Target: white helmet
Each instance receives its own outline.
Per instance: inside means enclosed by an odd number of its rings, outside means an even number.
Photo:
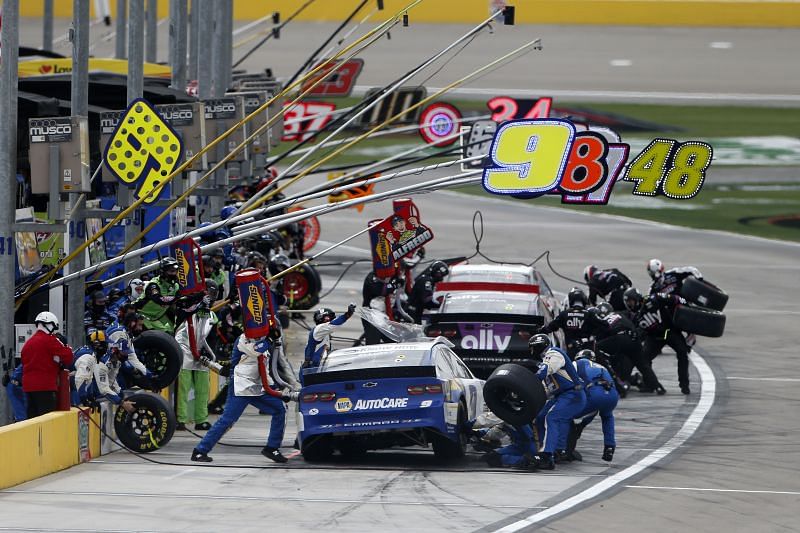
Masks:
[[[659,279],[664,273],[664,267],[662,262],[658,259],[651,259],[647,264],[647,271],[650,276],[653,280]]]
[[[38,328],[48,333],[53,333],[58,330],[59,326],[59,322],[57,316],[50,312],[46,311],[40,313],[35,317],[34,324],[42,327]]]

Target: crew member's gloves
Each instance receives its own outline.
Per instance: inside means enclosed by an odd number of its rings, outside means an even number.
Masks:
[[[347,313],[346,313],[348,318],[352,316],[354,313],[357,307],[355,303],[350,303],[348,306]]]
[[[203,306],[208,307],[210,308],[212,301],[210,295],[206,295],[202,298],[202,302]]]
[[[63,344],[66,346],[68,345],[68,342],[66,337],[60,333],[54,333],[55,337]]]
[[[3,375],[2,380],[2,386],[5,387],[10,383],[10,377],[8,373],[7,373]]]
[[[605,446],[604,449],[603,453],[602,458],[604,461],[611,462],[613,458],[615,447],[613,446]]]
[[[299,392],[289,389],[282,391],[282,394],[281,398],[285,403],[289,403],[291,401],[298,401],[299,397]]]

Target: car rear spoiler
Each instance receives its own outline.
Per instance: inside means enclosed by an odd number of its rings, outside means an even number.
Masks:
[[[313,371],[303,374],[304,386],[347,381],[372,380],[376,379],[397,378],[436,377],[436,368],[433,366],[392,366],[390,367],[384,367],[357,369],[342,370],[338,371]]]
[[[520,293],[539,294],[539,286],[530,284],[518,283],[494,282],[438,282],[435,287],[435,293],[443,293],[469,291],[515,292]]]
[[[530,325],[544,325],[544,317],[540,315],[510,314],[488,313],[433,313],[425,316],[429,319],[429,325],[437,324],[450,323],[478,322],[493,323],[508,323]]]

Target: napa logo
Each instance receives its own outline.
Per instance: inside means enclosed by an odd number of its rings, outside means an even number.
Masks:
[[[350,412],[353,408],[353,404],[351,400],[347,397],[343,397],[336,400],[334,407],[337,412],[341,413]]]
[[[263,312],[264,308],[264,301],[256,284],[251,284],[248,288],[248,298],[247,307],[253,319],[253,321],[259,324],[263,324],[264,320]]]
[[[184,251],[179,248],[175,250],[176,259],[178,263],[178,282],[181,287],[188,287],[188,279],[190,268],[189,262]]]

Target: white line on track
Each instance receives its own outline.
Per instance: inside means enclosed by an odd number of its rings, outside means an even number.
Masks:
[[[785,382],[800,382],[800,378],[788,378],[766,377],[746,377],[730,376],[726,378],[729,380],[762,381]]]
[[[629,467],[599,482],[585,490],[547,509],[535,513],[497,530],[504,533],[517,531],[553,517],[599,496],[629,478],[642,472],[667,456],[687,441],[698,429],[713,405],[716,391],[716,381],[713,373],[703,358],[693,351],[690,354],[690,359],[700,375],[701,381],[701,396],[697,404],[679,431],[662,446]]]
[[[196,469],[190,468],[191,469],[184,470],[176,474],[169,476],[165,477],[165,479],[170,480],[177,478],[182,476],[196,471]]]
[[[174,499],[211,500],[284,502],[351,504],[362,504],[418,506],[431,506],[431,501],[381,500],[309,498],[305,497],[301,498],[273,496],[221,495],[150,493],[90,491],[46,491],[6,490],[2,493],[14,493],[30,495],[39,495],[90,496],[95,498],[104,497],[145,498],[153,498],[161,500]],[[452,507],[475,507],[473,502],[436,502],[435,506]],[[503,509],[526,509],[529,507],[522,505],[484,505],[484,507]],[[540,509],[546,509],[546,507],[534,507]]]
[[[784,491],[762,490],[730,489],[704,488],[686,487],[649,486],[630,485],[626,485],[625,488],[638,489],[665,490],[682,491],[720,492],[725,493],[767,494],[782,495],[800,495],[800,492],[796,491]]]

